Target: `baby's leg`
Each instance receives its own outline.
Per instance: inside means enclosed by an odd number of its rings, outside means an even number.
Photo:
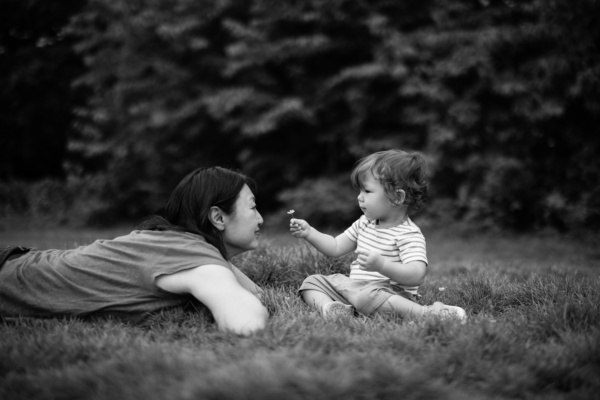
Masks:
[[[420,305],[411,300],[399,295],[391,295],[375,312],[387,314],[395,314],[400,316],[403,318],[420,318],[426,313],[426,307]]]
[[[310,306],[318,310],[325,317],[333,317],[352,316],[354,313],[353,307],[338,301],[336,301],[326,294],[316,290],[303,290],[301,293],[302,299]]]
[[[403,318],[419,318],[427,315],[436,316],[442,319],[458,319],[464,323],[466,320],[466,315],[465,310],[459,307],[446,305],[440,302],[436,302],[430,306],[422,306],[408,299],[398,295],[391,295],[385,303],[377,309],[377,312],[395,314],[400,316]]]
[[[320,311],[322,310],[325,304],[334,301],[331,297],[324,293],[316,290],[304,290],[301,292],[301,296],[305,303],[314,308]]]

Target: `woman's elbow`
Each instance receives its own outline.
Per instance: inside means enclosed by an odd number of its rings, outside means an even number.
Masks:
[[[220,330],[234,333],[243,336],[247,336],[262,330],[266,327],[269,315],[267,309],[260,303],[245,307],[244,306],[243,310],[239,310],[236,314],[217,322]]]
[[[262,304],[253,314],[249,320],[243,333],[243,335],[247,334],[251,334],[262,330],[266,327],[269,316],[267,309]]]

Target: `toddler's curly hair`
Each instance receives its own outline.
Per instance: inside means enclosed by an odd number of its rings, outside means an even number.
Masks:
[[[391,202],[396,202],[400,199],[397,190],[402,189],[406,193],[404,203],[408,208],[408,213],[411,214],[422,209],[428,200],[428,192],[429,180],[426,161],[421,153],[414,151],[405,151],[397,149],[393,149],[374,153],[357,161],[351,175],[352,186],[357,190],[365,189],[362,184],[365,174],[370,173],[383,185],[386,195]]]

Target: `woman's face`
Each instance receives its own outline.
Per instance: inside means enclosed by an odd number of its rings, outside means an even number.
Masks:
[[[257,210],[254,195],[248,186],[244,185],[238,196],[232,213],[224,216],[225,226],[223,233],[223,240],[229,257],[232,257],[243,252],[254,249],[258,247],[258,239],[260,235],[260,227],[264,221]]]

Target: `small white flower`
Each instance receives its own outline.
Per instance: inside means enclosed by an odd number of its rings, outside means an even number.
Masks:
[[[291,218],[294,218],[294,215],[293,215],[295,211],[294,210],[290,210],[286,213],[289,214],[293,217]]]
[[[445,291],[447,289],[444,287],[440,287],[437,289],[441,292]]]

